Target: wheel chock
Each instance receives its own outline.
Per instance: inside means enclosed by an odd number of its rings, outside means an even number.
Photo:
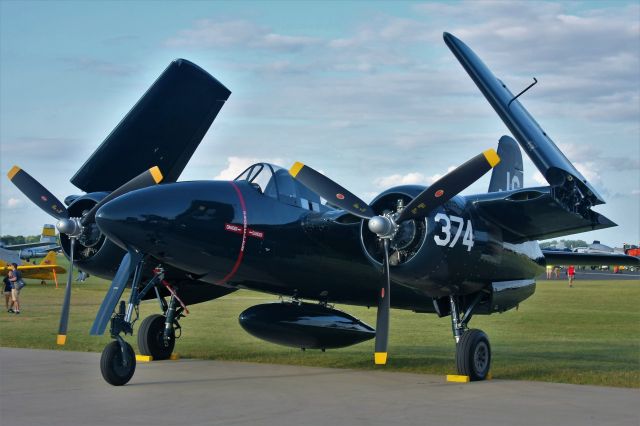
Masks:
[[[180,355],[177,353],[172,353],[169,358],[169,360],[178,360],[180,359]]]
[[[149,355],[142,355],[136,354],[136,361],[141,362],[149,362],[153,361],[153,357]]]
[[[447,382],[466,383],[470,382],[470,376],[460,375],[447,375],[446,378]]]
[[[446,378],[447,382],[466,383],[470,382],[470,376],[458,375],[447,375]],[[486,377],[485,380],[492,380],[492,374],[493,373],[489,372]]]

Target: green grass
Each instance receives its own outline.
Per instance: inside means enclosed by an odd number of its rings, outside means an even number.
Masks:
[[[519,310],[497,315],[474,317],[470,326],[482,329],[489,335],[493,350],[493,376],[497,378],[640,388],[640,309],[640,283],[633,281],[579,281],[571,290],[564,281],[541,281],[534,296],[522,304]],[[181,321],[184,332],[175,349],[182,357],[223,360],[231,360],[343,368],[377,369],[372,362],[373,341],[338,350],[304,352],[264,342],[245,333],[238,324],[237,315],[248,307],[260,303],[276,301],[276,297],[248,291],[240,291],[224,298],[191,307],[191,314]],[[92,277],[84,284],[75,283],[67,342],[65,347],[56,346],[55,341],[66,276],[61,276],[59,290],[53,284],[42,288],[37,281],[31,281],[21,294],[23,312],[19,316],[6,313],[0,322],[0,346],[100,352],[110,340],[107,336],[96,338],[87,334],[108,286],[107,282]],[[387,370],[437,374],[455,373],[454,348],[449,319],[393,309]],[[346,306],[337,306],[370,324],[375,324],[375,309]],[[141,318],[159,311],[155,300],[141,304]],[[135,338],[128,338],[136,350]]]

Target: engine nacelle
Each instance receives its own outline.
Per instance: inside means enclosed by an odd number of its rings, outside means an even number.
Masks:
[[[463,267],[453,274],[449,270],[449,257],[452,252],[449,248],[435,243],[440,233],[439,226],[434,226],[434,217],[439,214],[452,214],[466,222],[470,218],[465,210],[465,198],[456,195],[442,206],[435,209],[426,217],[402,222],[390,242],[389,260],[391,277],[394,282],[423,290],[433,297],[447,296],[450,292],[449,286],[455,286],[465,280],[468,293],[472,293],[487,285],[479,281],[474,286],[468,281],[469,277],[467,266],[474,265],[479,254],[475,252],[463,255]],[[377,215],[399,212],[424,190],[424,186],[412,185],[405,185],[386,190],[375,198],[370,204]],[[361,227],[361,244],[368,259],[375,266],[381,268],[384,254],[382,241],[369,228],[367,222],[363,221]]]
[[[265,341],[291,347],[307,349],[329,349],[347,347],[371,339],[375,337],[375,330],[365,323],[344,312],[321,305],[308,303],[287,302],[285,303],[272,303],[253,306],[241,313],[239,317],[240,325],[250,334]]]
[[[415,257],[424,243],[427,230],[426,218],[421,220],[409,220],[402,223],[394,237],[390,241],[391,265],[395,266],[409,262]],[[377,196],[371,203],[372,208],[378,215],[386,213],[399,211],[421,192],[425,188],[417,185],[408,185],[389,189]],[[361,240],[366,254],[371,261],[382,264],[383,249],[381,240],[374,233],[370,231],[367,222],[363,221],[361,227]]]
[[[74,263],[77,268],[90,274],[103,278],[111,278],[115,273],[125,253],[122,249],[106,238],[100,231],[95,223],[91,223],[86,226],[82,234],[75,243]],[[83,213],[89,210],[108,194],[104,192],[86,194],[78,197],[74,196],[67,197],[64,202],[68,204],[68,209],[71,217],[81,217]],[[70,242],[69,238],[66,234],[60,233],[60,244],[66,257],[70,258]]]

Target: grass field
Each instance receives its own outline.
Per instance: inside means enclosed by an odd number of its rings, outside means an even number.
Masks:
[[[493,376],[497,378],[587,384],[622,387],[640,387],[640,312],[640,283],[633,281],[579,281],[572,290],[562,281],[540,281],[533,297],[521,304],[520,309],[498,315],[474,317],[470,326],[482,329],[490,336],[493,352]],[[184,333],[177,342],[176,351],[183,357],[345,368],[374,369],[372,358],[373,341],[338,350],[304,352],[267,343],[248,335],[237,322],[238,313],[252,305],[277,300],[272,296],[246,291],[240,291],[224,298],[191,307],[191,314],[181,321]],[[63,298],[65,276],[61,276],[59,290],[52,284],[44,288],[36,281],[29,281],[21,295],[22,315],[0,313],[0,346],[100,352],[110,340],[107,336],[97,338],[88,335],[88,331],[108,286],[107,282],[92,277],[85,283],[74,283],[67,345],[61,348],[55,345],[60,306]],[[437,374],[441,375],[455,373],[454,348],[449,319],[393,309],[387,370]],[[375,324],[375,309],[346,306],[336,306],[371,324]],[[155,300],[142,303],[140,322],[146,315],[159,312]],[[128,340],[137,348],[134,337]]]

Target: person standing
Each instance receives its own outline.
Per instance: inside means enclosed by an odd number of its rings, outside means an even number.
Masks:
[[[11,295],[15,314],[20,314],[20,306],[19,301],[20,285],[22,281],[21,274],[17,267],[18,266],[16,263],[12,263],[11,268],[8,274],[8,277],[11,284]]]
[[[5,276],[3,280],[4,287],[5,307],[8,313],[14,313],[12,306],[11,287],[11,283],[8,277],[9,276]]]
[[[573,283],[575,278],[575,267],[572,265],[570,265],[567,270],[567,273],[569,281],[569,287],[573,287]]]
[[[548,280],[551,279],[553,270],[553,266],[551,265],[547,265],[546,268],[546,276]]]

